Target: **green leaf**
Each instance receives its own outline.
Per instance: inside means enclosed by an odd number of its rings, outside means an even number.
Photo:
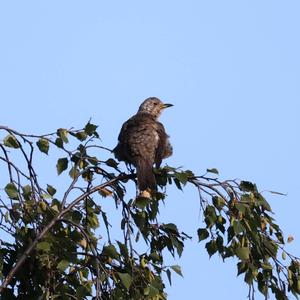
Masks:
[[[207,169],[207,172],[219,175],[219,173],[217,169],[215,168],[210,168],[212,169]]]
[[[76,298],[74,299],[86,299],[86,296],[91,296],[91,292],[90,292],[88,287],[83,285],[79,285],[81,286],[76,287]]]
[[[174,245],[176,248],[178,256],[181,257],[183,250],[184,244],[180,241],[177,239],[175,239],[175,243],[173,240]],[[171,239],[172,241],[172,238]]]
[[[56,189],[52,186],[48,184],[47,185],[47,193],[48,191],[49,195],[54,196],[55,192],[56,194]]]
[[[263,245],[267,250],[269,254],[275,257],[277,256],[278,245],[273,241],[269,238],[268,239],[264,239],[262,245],[263,243]]]
[[[68,143],[68,130],[61,128],[57,130],[57,135],[61,138],[63,142]]]
[[[241,181],[239,187],[241,191],[250,192],[257,192],[257,190],[256,185],[248,181]]]
[[[235,235],[237,235],[245,231],[245,229],[243,225],[242,225],[240,221],[234,221],[233,226],[234,231]]]
[[[154,297],[159,294],[159,290],[155,287],[152,285],[149,286],[149,290],[148,297],[146,298],[151,299],[155,299]]]
[[[57,164],[56,166],[58,175],[60,175],[63,171],[67,169],[68,165],[68,159],[66,158],[60,158],[59,160],[58,158]]]
[[[297,291],[299,295],[300,293],[300,278],[298,275],[297,284]]]
[[[242,196],[241,194],[240,202],[246,204],[252,203],[254,200],[247,194],[243,194]],[[237,205],[240,203],[235,204]],[[239,209],[238,206],[237,208]]]
[[[127,273],[123,273],[117,272],[118,275],[122,283],[127,290],[129,290],[130,287],[132,282],[132,277]]]
[[[267,281],[263,274],[263,273],[260,272],[257,277],[258,288],[261,293],[267,298],[268,292],[268,286]]]
[[[169,282],[170,285],[172,285],[171,271],[168,269],[167,268],[166,272]]]
[[[102,253],[107,256],[113,259],[119,259],[119,254],[116,249],[114,245],[107,245],[109,246],[105,246],[103,247],[103,251]]]
[[[283,251],[282,254],[282,259],[285,260],[286,260],[286,252]]]
[[[89,278],[89,274],[90,272],[88,268],[86,268],[82,269],[81,273],[82,271],[82,276],[87,279]]]
[[[240,202],[241,203],[236,203],[235,205],[236,209],[240,210],[238,211],[241,212],[243,214],[245,214],[247,207],[244,203]]]
[[[70,263],[71,262],[69,262],[65,260],[62,260],[58,263],[57,268],[58,270],[62,271],[62,272],[66,270]]]
[[[147,296],[148,296],[150,292],[150,288],[148,285],[144,290],[144,295]]]
[[[114,168],[117,168],[118,164],[114,159],[111,158],[107,160],[104,162],[108,165],[107,166]]]
[[[46,139],[40,138],[42,139],[39,139],[36,143],[40,151],[46,154],[48,154],[49,148],[49,141]]]
[[[187,173],[183,172],[179,173],[175,173],[175,176],[179,181],[181,183],[184,185],[187,183],[189,175]]]
[[[91,164],[96,166],[99,162],[97,158],[98,157],[88,157],[87,159]]]
[[[146,207],[149,202],[149,198],[141,197],[137,197],[135,203],[138,208],[143,209]]]
[[[175,232],[178,232],[178,229],[176,225],[172,223],[166,223],[168,224],[163,224],[162,228],[163,226],[163,228],[171,230]]]
[[[237,265],[238,271],[237,276],[238,276],[243,273],[244,273],[249,269],[248,264],[247,262],[243,261],[239,262]]]
[[[11,148],[20,148],[20,144],[14,135],[10,134],[6,136],[3,140],[4,145]]]
[[[26,185],[22,187],[23,193],[25,196],[29,196],[31,194],[32,190],[31,185]]]
[[[209,231],[208,233],[207,229],[203,228],[199,228],[197,231],[199,240],[199,242],[208,238],[209,236]]]
[[[70,170],[69,172],[69,176],[73,179],[77,178],[80,173],[76,167],[77,166],[73,166]]]
[[[210,242],[207,242],[205,246],[208,253],[210,257],[214,254],[215,254],[217,250],[218,250],[217,245],[215,240],[211,240]]]
[[[50,251],[51,245],[51,244],[45,241],[41,242],[39,242],[36,247],[38,250],[42,250],[46,252]]]
[[[173,178],[173,180],[176,186],[179,190],[182,190],[181,184],[179,180],[177,178]]]
[[[51,210],[52,210],[57,213],[59,213],[60,212],[58,207],[59,206],[55,204],[51,206]]]
[[[245,274],[244,281],[249,285],[251,285],[253,282],[253,278],[254,280],[253,276],[252,271],[251,269],[248,269]]]
[[[271,211],[271,208],[269,204],[264,197],[260,194],[258,194],[257,197],[257,203],[262,206],[265,210],[270,211]]]
[[[146,221],[146,216],[144,212],[139,212],[137,213],[132,215],[133,218],[135,223],[141,231],[142,229],[143,231]]]
[[[236,255],[242,260],[248,260],[250,256],[250,249],[247,247],[238,247],[235,251]]]
[[[18,190],[16,186],[12,183],[10,183],[6,185],[5,190],[5,191],[10,199],[18,200],[19,199],[18,194]]]
[[[89,122],[88,122],[85,127],[84,130],[86,134],[90,136],[95,133],[96,130],[98,126],[95,125]]]
[[[82,218],[82,213],[80,211],[76,210],[75,210],[71,212],[71,217],[73,222],[77,224],[79,224]]]
[[[213,200],[213,204],[219,211],[223,208],[226,203],[224,199],[220,197],[216,196],[211,200]]]
[[[224,248],[223,243],[224,241],[222,236],[218,235],[216,241],[217,246],[219,253],[222,253]]]
[[[217,218],[216,211],[214,207],[210,205],[207,205],[207,206],[204,212],[205,217],[210,216],[212,218],[213,222],[215,222]]]
[[[97,214],[93,213],[92,213],[88,215],[87,220],[88,224],[91,228],[95,229],[99,226],[99,222]]]
[[[63,145],[63,141],[59,136],[55,141],[55,145],[59,148],[64,148]]]
[[[87,134],[83,131],[79,131],[81,132],[77,132],[76,135],[75,135],[78,140],[82,141],[86,140],[87,136]]]
[[[206,210],[205,208],[204,214],[205,218],[204,219],[208,229],[215,225],[216,221],[217,221],[217,217],[215,207],[210,205],[207,205]]]
[[[272,265],[268,262],[264,262],[266,263],[262,263],[261,266],[264,270],[272,270],[273,269]]]
[[[227,229],[227,238],[228,236],[227,243],[228,243],[232,240],[235,235],[234,231],[233,226],[229,226]]]
[[[170,266],[177,274],[183,277],[181,269],[182,268],[178,265],[172,265],[174,266]]]
[[[126,245],[118,241],[117,241],[120,251],[121,255],[124,257],[128,258],[128,249]]]
[[[154,252],[153,252],[149,255],[149,260],[150,258],[153,262],[157,262],[161,261],[161,259],[158,253]]]

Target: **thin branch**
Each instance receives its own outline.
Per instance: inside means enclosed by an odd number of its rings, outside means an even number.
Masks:
[[[6,277],[2,284],[0,288],[0,295],[5,288],[9,285],[15,274],[22,265],[38,243],[44,236],[58,221],[62,219],[64,215],[68,212],[75,206],[80,203],[83,199],[107,186],[109,186],[120,180],[132,178],[132,175],[125,174],[112,179],[100,185],[96,186],[90,190],[78,197],[66,207],[59,212],[48,224],[43,230],[39,232],[37,236],[30,246],[27,248],[23,254],[15,264]]]

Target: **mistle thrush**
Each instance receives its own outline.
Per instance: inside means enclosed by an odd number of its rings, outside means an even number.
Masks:
[[[141,192],[148,189],[152,190],[156,189],[156,183],[153,171],[153,165],[155,162],[156,168],[159,168],[163,159],[172,155],[172,147],[169,141],[169,137],[166,133],[162,123],[158,122],[158,118],[161,114],[162,110],[173,105],[171,104],[164,104],[162,101],[155,97],[149,97],[140,106],[137,113],[125,122],[122,127],[118,139],[118,144],[113,151],[117,159],[123,161],[136,167],[138,187]]]

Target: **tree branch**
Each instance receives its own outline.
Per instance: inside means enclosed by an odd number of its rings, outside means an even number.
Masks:
[[[2,284],[0,288],[0,295],[5,288],[9,285],[15,274],[22,265],[38,243],[44,236],[57,222],[63,218],[63,216],[84,199],[90,195],[98,191],[107,186],[109,186],[116,182],[120,180],[132,178],[132,174],[123,174],[108,181],[102,184],[96,186],[92,188],[88,191],[78,197],[74,200],[66,207],[59,212],[49,223],[37,236],[30,246],[27,248],[23,254],[15,264],[6,277]]]

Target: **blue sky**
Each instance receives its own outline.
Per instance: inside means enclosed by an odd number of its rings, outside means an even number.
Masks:
[[[176,166],[183,166],[201,174],[208,168],[217,167],[223,179],[240,178],[256,181],[260,190],[275,190],[287,193],[286,197],[266,195],[274,209],[277,220],[287,234],[293,234],[296,240],[287,248],[300,256],[299,203],[299,159],[300,65],[299,18],[300,2],[295,0],[285,1],[267,0],[263,1],[188,1],[54,1],[0,1],[0,81],[1,123],[25,132],[43,133],[50,132],[59,127],[82,127],[90,117],[98,124],[104,146],[111,147],[115,145],[121,124],[136,111],[141,101],[150,96],[160,97],[163,101],[173,103],[174,107],[167,110],[161,119],[171,137],[175,153],[166,163]],[[222,263],[217,257],[209,260],[204,248],[196,240],[189,243],[181,260],[175,261],[183,267],[184,279],[174,277],[173,286],[168,288],[169,300],[180,300],[188,293],[193,300],[198,296],[204,299],[246,299],[247,289],[241,279],[237,279],[234,262]],[[178,222],[181,229],[195,236],[196,229],[201,226],[197,193],[189,188],[183,193],[170,189],[167,203],[162,212],[162,219],[171,222]]]

